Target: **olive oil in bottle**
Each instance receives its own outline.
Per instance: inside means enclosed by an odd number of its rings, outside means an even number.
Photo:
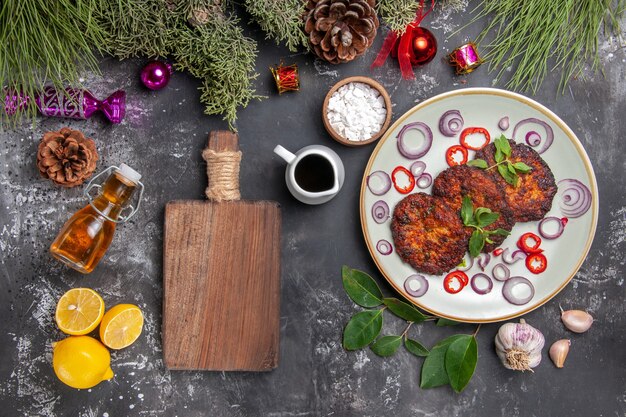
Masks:
[[[121,164],[119,168],[111,167],[101,174],[110,173],[102,186],[96,185],[92,186],[97,177],[93,179],[86,191],[87,196],[91,187],[99,187],[100,192],[88,205],[74,214],[65,224],[52,244],[50,250],[54,257],[69,266],[83,273],[88,273],[92,272],[107,250],[113,238],[117,223],[126,222],[136,211],[139,205],[126,217],[121,216],[122,211],[130,206],[131,199],[137,189],[143,190],[143,186],[140,181],[141,175],[125,164]]]

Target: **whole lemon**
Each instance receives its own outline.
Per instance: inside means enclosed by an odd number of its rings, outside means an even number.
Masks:
[[[73,388],[85,389],[93,387],[102,381],[111,379],[114,375],[110,367],[110,354],[107,348],[99,341],[89,336],[71,336],[53,344],[53,367],[56,375],[63,382]]]

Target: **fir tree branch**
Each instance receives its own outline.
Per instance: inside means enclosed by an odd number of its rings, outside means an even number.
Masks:
[[[166,2],[161,0],[129,0],[125,1],[109,0],[102,0],[102,5],[97,13],[97,17],[107,34],[105,48],[108,53],[120,59],[142,56],[155,57],[164,57],[168,55],[172,47],[171,36],[172,26],[176,26],[176,19],[180,15],[168,10]]]
[[[256,44],[252,39],[245,37],[236,17],[215,11],[211,19],[204,25],[195,28],[181,27],[176,31],[176,43],[173,53],[176,60],[176,68],[188,70],[192,75],[203,80],[201,100],[205,105],[205,114],[223,114],[229,125],[233,130],[238,106],[246,107],[251,99],[262,98],[255,94],[252,82],[259,75],[253,72],[257,54]]]
[[[393,31],[397,31],[399,33],[403,33],[407,25],[415,19],[417,11],[419,7],[419,1],[413,0],[379,0],[376,5],[376,9],[383,22]]]
[[[305,11],[306,0],[248,0],[244,2],[246,9],[260,26],[263,31],[267,34],[266,39],[274,39],[278,45],[283,41],[290,51],[296,52],[300,46],[308,47],[308,38],[304,32],[304,24],[303,15]]]
[[[256,98],[252,82],[258,76],[253,72],[257,53],[255,41],[244,36],[238,18],[224,10],[224,6],[220,0],[126,0],[122,2],[115,0],[102,0],[103,4],[98,17],[108,33],[107,50],[120,59],[136,56],[161,57],[173,56],[177,70],[186,70],[202,81],[201,100],[205,105],[205,114],[222,114],[233,130],[238,107],[246,107],[251,99]]]

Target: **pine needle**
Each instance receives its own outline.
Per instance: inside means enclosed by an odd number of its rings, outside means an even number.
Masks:
[[[0,4],[0,79],[0,87],[12,92],[18,92],[34,98],[47,82],[52,84],[60,91],[69,84],[78,85],[81,71],[86,69],[99,73],[97,54],[93,49],[104,44],[104,32],[94,18],[93,11],[98,7],[98,0],[28,0],[3,0]],[[27,108],[10,118],[4,111],[0,111],[0,126],[8,120],[10,125],[17,123],[25,112],[34,119],[37,111],[35,101],[31,99]]]
[[[480,44],[490,32],[495,38],[486,45],[487,53],[485,57],[489,62],[490,70],[499,69],[496,78],[501,79],[508,68],[513,68],[513,73],[507,83],[508,88],[536,93],[548,72],[561,71],[561,78],[558,91],[563,91],[571,79],[581,76],[586,65],[590,62],[592,71],[599,69],[598,38],[601,28],[608,28],[611,33],[620,36],[619,22],[626,8],[626,0],[496,0],[483,0],[481,12],[474,18],[474,22],[487,16],[491,17],[490,23],[477,39]]]

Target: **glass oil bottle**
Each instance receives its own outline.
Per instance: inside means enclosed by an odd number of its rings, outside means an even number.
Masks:
[[[140,181],[141,175],[125,164],[121,164],[119,168],[114,166],[110,167],[92,179],[85,190],[84,194],[89,200],[89,204],[77,212],[67,221],[50,247],[50,251],[55,258],[78,271],[86,274],[92,272],[107,250],[112,240],[117,224],[125,222],[131,218],[138,210],[143,192],[143,185]],[[130,202],[136,190],[139,190],[138,203],[134,209]],[[96,183],[97,179],[109,174],[107,178],[102,185]],[[95,188],[100,191],[95,197],[91,196],[90,191]],[[126,210],[131,210],[127,216],[121,214]]]

